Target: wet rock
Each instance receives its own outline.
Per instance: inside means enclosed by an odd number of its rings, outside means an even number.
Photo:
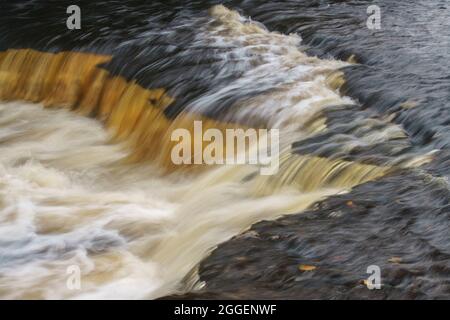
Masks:
[[[447,240],[450,227],[450,209],[447,204],[450,197],[450,191],[435,181],[428,181],[414,173],[403,172],[397,175],[361,185],[348,194],[332,197],[318,204],[315,210],[282,218],[276,221],[263,221],[254,225],[250,231],[259,234],[259,238],[238,236],[220,246],[202,262],[199,269],[200,279],[206,284],[202,290],[176,297],[188,299],[391,299],[434,299],[450,298],[450,245]],[[365,284],[369,276],[366,269],[372,265],[380,266],[382,290],[369,290]],[[346,213],[338,219],[330,214],[337,211]],[[355,205],[349,206],[350,201]]]

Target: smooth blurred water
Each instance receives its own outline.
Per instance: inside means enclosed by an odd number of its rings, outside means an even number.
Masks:
[[[162,111],[165,121],[174,121],[188,114],[200,114],[219,123],[281,130],[282,160],[279,174],[269,178],[259,177],[255,166],[217,167],[193,174],[175,172],[168,175],[154,162],[129,163],[130,143],[111,143],[111,132],[102,127],[98,106],[92,106],[91,119],[76,114],[85,91],[77,89],[73,110],[44,108],[39,103],[7,102],[0,104],[0,298],[153,298],[190,291],[202,297],[323,298],[367,296],[360,283],[368,264],[379,264],[385,269],[387,290],[373,297],[448,297],[448,199],[449,146],[450,54],[449,8],[446,1],[380,1],[382,30],[369,30],[366,25],[368,1],[224,1],[217,5],[218,1],[138,1],[78,2],[82,10],[82,30],[70,31],[65,28],[65,1],[35,1],[1,2],[0,33],[0,92],[6,96],[25,96],[31,81],[22,75],[46,68],[27,56],[13,53],[9,49],[31,49],[41,52],[79,51],[112,57],[95,68],[145,89],[163,88],[174,101]],[[67,288],[67,268],[77,264],[82,270],[82,291]],[[318,272],[310,274],[299,273],[298,263],[318,265]],[[21,63],[18,76],[9,69],[18,58]],[[393,265],[388,260],[399,255],[406,263]],[[121,123],[132,133],[138,121]],[[259,222],[276,219],[286,214],[291,216],[272,222]]]

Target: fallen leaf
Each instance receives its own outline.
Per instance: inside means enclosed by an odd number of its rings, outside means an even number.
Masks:
[[[306,265],[300,264],[302,265],[299,265],[298,269],[301,271],[313,271],[317,268],[314,266],[310,265]]]
[[[353,201],[347,201],[346,205],[349,207],[354,207],[354,205]]]
[[[402,258],[398,257],[392,257],[387,261],[390,263],[398,264],[402,263]]]

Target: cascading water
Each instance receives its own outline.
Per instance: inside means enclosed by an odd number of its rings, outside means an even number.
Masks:
[[[435,159],[437,146],[418,149],[400,122],[359,108],[358,101],[341,93],[345,81],[342,68],[353,68],[354,63],[308,55],[299,34],[278,33],[222,5],[182,8],[176,7],[171,17],[155,3],[142,8],[156,11],[155,19],[138,17],[135,25],[115,27],[108,33],[89,34],[90,20],[86,36],[65,44],[68,34],[61,34],[35,45],[13,45],[0,53],[0,122],[0,298],[155,298],[192,291],[201,291],[204,285],[198,273],[198,265],[220,244],[239,234],[252,238],[247,230],[255,223],[302,212],[332,195],[342,196],[358,185],[400,172],[413,171]],[[170,138],[172,130],[183,127],[192,132],[193,120],[201,120],[206,128],[264,128],[280,130],[280,169],[274,176],[261,176],[257,165],[223,166],[175,166],[170,159],[173,143]],[[67,269],[74,265],[81,269],[82,285],[80,291],[67,288]],[[0,40],[9,41],[11,36],[0,32]],[[131,31],[125,38],[119,31],[123,29]],[[351,114],[355,116],[340,118],[334,114]],[[132,10],[124,4],[123,10]],[[12,10],[22,10],[11,5]]]

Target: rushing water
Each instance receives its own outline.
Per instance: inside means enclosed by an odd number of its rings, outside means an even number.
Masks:
[[[99,3],[81,0],[82,30],[66,30],[65,2],[32,0],[2,4],[0,33],[0,154],[0,298],[156,298],[188,292],[187,297],[295,298],[392,297],[448,297],[450,242],[448,238],[448,122],[449,80],[449,34],[438,30],[450,21],[446,1],[381,2],[383,30],[373,31],[365,28],[366,10],[371,1],[225,1],[157,2],[136,1]],[[178,168],[170,164],[170,132],[178,127],[189,128],[195,118],[211,128],[244,127],[280,129],[280,171],[273,176],[261,176],[257,165]],[[370,293],[361,283],[368,265],[379,264],[385,272],[386,291]],[[81,269],[81,290],[72,290],[67,285],[71,265]],[[317,272],[301,272],[298,264],[317,266]]]
[[[61,110],[44,110],[42,106],[19,103],[1,104],[1,175],[2,223],[1,228],[2,296],[6,298],[55,298],[66,297],[89,298],[145,298],[171,292],[177,284],[200,260],[208,250],[258,220],[275,217],[281,213],[298,212],[319,198],[332,192],[326,191],[303,193],[294,191],[281,193],[261,199],[250,196],[252,184],[241,183],[241,178],[253,171],[246,168],[220,168],[204,176],[188,179],[182,177],[166,178],[159,177],[158,169],[150,166],[127,165],[120,162],[127,154],[123,146],[108,143],[108,137],[99,124],[92,120]],[[79,265],[83,273],[82,292],[68,290],[66,286],[67,268],[72,265]]]

